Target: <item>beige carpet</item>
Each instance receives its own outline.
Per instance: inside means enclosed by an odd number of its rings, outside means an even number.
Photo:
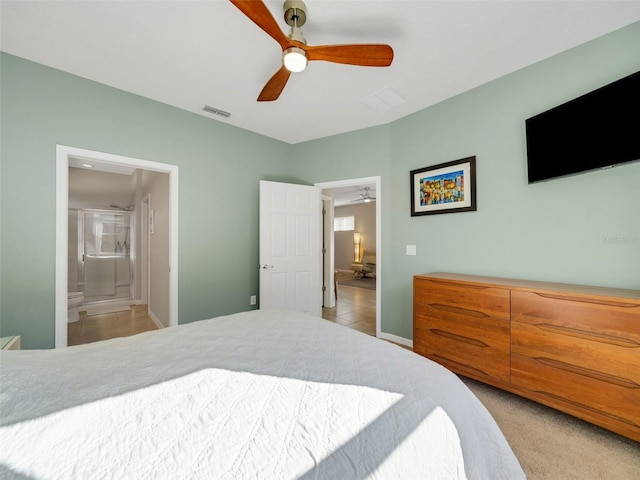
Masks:
[[[519,460],[529,480],[547,479],[552,480],[640,480],[640,443],[636,442],[565,414],[533,402],[470,379],[461,378],[483,403],[499,425]]]

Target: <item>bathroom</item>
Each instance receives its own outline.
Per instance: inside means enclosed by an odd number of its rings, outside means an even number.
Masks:
[[[91,162],[82,162],[80,167],[69,167],[68,254],[68,282],[69,322],[78,321],[80,311],[98,307],[116,312],[118,308],[128,309],[135,299],[135,224],[136,169],[127,169],[108,172],[94,170]]]
[[[161,274],[153,275],[154,287],[149,280],[156,267],[167,262],[169,241],[164,220],[168,211],[168,174],[121,165],[105,164],[83,159],[69,159],[69,166],[67,287],[68,323],[79,321],[81,311],[89,315],[127,310],[134,304],[148,305],[148,315],[160,326],[168,326],[168,306],[161,293],[168,287],[168,278]],[[148,219],[161,218],[155,225],[148,225]]]

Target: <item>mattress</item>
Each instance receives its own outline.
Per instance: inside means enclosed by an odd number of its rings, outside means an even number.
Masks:
[[[79,478],[158,479],[503,479],[516,480],[526,476],[491,415],[471,392],[450,370],[400,347],[304,313],[268,310],[246,312],[106,341],[54,350],[4,351],[0,354],[0,476],[10,478],[55,479]]]

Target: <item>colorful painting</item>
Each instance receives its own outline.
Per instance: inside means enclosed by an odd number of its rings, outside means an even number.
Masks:
[[[411,171],[411,216],[476,210],[475,199],[475,157],[468,158]]]

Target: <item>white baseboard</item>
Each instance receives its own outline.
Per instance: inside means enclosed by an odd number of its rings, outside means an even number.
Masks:
[[[151,310],[152,309],[147,308],[147,312],[149,317],[151,318],[158,328],[159,329],[161,329],[166,328],[158,318]]]
[[[391,334],[380,332],[377,337],[397,344],[405,346],[413,349],[413,341],[408,339]]]
[[[147,313],[148,315],[156,325],[159,329],[166,328],[159,319],[147,305]],[[138,298],[133,303],[133,304],[138,305],[144,305],[147,303],[142,301],[142,300]]]

